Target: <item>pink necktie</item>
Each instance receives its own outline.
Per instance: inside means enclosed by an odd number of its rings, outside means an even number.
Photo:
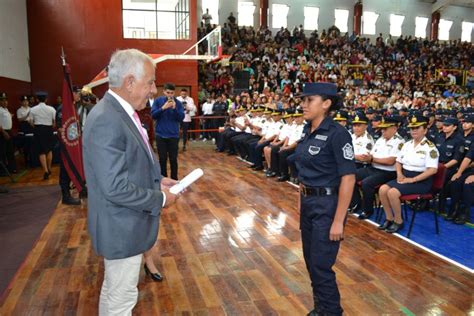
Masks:
[[[138,113],[136,111],[133,113],[133,117],[137,123],[139,127],[139,131],[145,144],[146,144],[150,154],[153,157],[149,143],[147,135],[146,136],[140,120]]]

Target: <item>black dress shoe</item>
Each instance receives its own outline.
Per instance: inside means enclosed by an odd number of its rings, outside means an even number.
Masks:
[[[269,177],[274,177],[278,174],[275,172],[271,171],[267,173],[266,176]]]
[[[380,230],[384,230],[391,226],[393,222],[393,221],[386,220],[383,224],[379,225],[378,228]]]
[[[467,215],[470,209],[471,208],[465,208],[462,212],[458,214],[458,216],[454,219],[454,223],[458,225],[464,225],[467,221]]]
[[[385,231],[388,233],[395,233],[404,228],[404,223],[399,223],[393,222]]]
[[[81,200],[76,198],[74,198],[71,196],[63,196],[62,201],[63,204],[68,205],[81,205]]]
[[[49,173],[47,172],[45,172],[43,176],[43,180],[48,180],[49,178]]]
[[[358,219],[360,220],[364,220],[370,218],[372,216],[373,212],[370,212],[364,211],[359,215]]]
[[[287,175],[283,175],[277,178],[279,179],[276,179],[280,182],[283,182],[288,181],[290,177]]]
[[[151,272],[148,268],[146,264],[145,263],[144,268],[146,275],[150,276],[151,277],[153,281],[155,281],[159,282],[163,280],[163,279],[162,275],[158,272],[159,273],[151,273]]]

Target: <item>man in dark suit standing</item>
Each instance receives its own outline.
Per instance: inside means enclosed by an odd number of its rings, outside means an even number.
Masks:
[[[88,228],[94,249],[99,255],[104,256],[104,278],[100,296],[99,315],[130,315],[138,299],[138,291],[137,287],[142,259],[142,254],[153,246],[157,238],[161,209],[175,202],[176,196],[170,193],[169,189],[176,181],[162,177],[159,164],[148,141],[137,112],[145,107],[147,101],[156,90],[155,81],[155,67],[150,57],[135,49],[116,51],[112,56],[108,67],[109,89],[103,98],[90,112],[84,130],[83,144],[84,166],[88,189]]]

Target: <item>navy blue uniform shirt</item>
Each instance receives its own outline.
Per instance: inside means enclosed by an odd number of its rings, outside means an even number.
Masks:
[[[472,143],[473,145],[474,141],[474,131],[470,131],[472,132],[467,135],[468,136],[463,136],[464,138],[464,149],[466,153],[470,148]]]
[[[165,138],[179,138],[179,132],[180,124],[184,118],[184,110],[183,106],[181,102],[175,98],[173,98],[176,105],[175,109],[167,108],[169,109],[162,110],[163,105],[167,102],[167,97],[163,96],[159,96],[153,103],[151,111],[152,118],[156,121],[155,133],[160,137]]]
[[[301,138],[296,148],[296,159],[295,163],[298,171],[298,177],[301,183],[310,187],[335,187],[339,186],[342,176],[356,173],[356,169],[354,157],[354,153],[351,136],[348,131],[330,118],[331,117],[327,117],[321,122],[320,126],[311,133],[311,123],[306,124]]]
[[[464,155],[464,141],[462,137],[458,134],[454,133],[447,139],[445,133],[440,133],[436,139],[435,143],[440,155],[439,162],[446,163],[454,159],[460,162]]]

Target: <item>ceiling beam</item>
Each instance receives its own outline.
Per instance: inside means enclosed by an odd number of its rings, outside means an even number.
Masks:
[[[432,6],[432,13],[433,13],[442,9],[450,5],[455,1],[453,0],[437,0]]]

